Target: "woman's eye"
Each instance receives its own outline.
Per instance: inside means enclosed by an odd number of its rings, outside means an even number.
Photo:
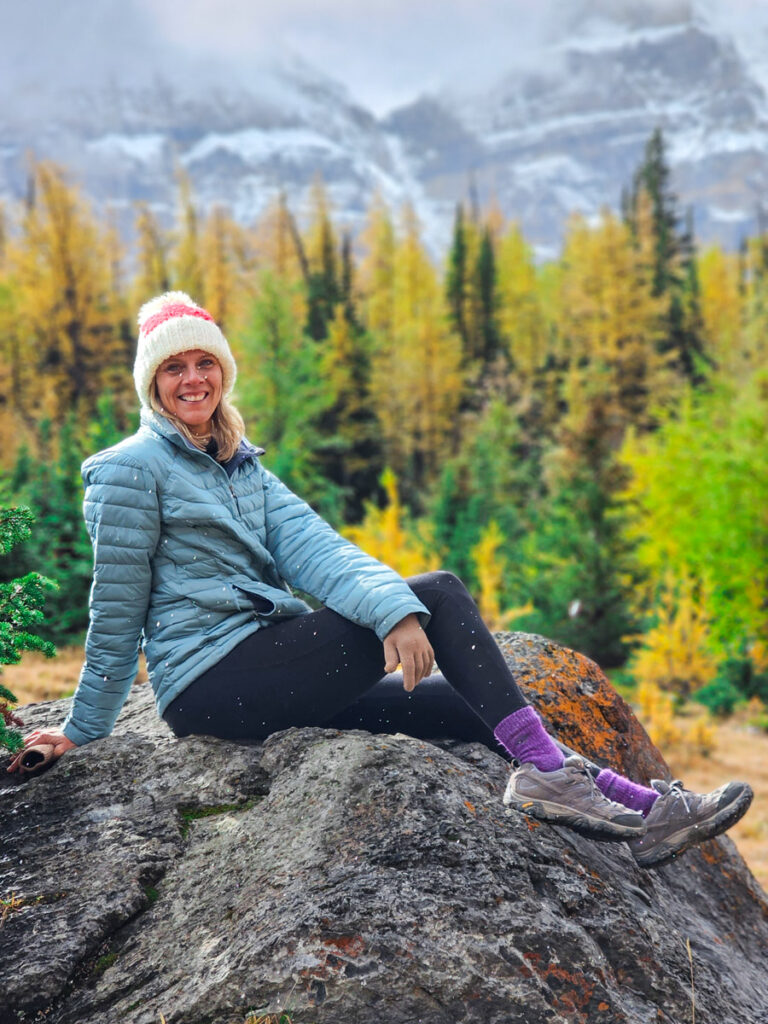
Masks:
[[[198,365],[198,368],[203,369],[209,369],[214,366],[214,362],[211,358],[206,360],[202,360]]]

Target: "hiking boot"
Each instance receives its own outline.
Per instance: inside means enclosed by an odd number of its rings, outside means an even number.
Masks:
[[[605,797],[597,787],[593,776],[584,760],[572,755],[566,759],[562,768],[552,772],[541,772],[532,763],[516,764],[511,773],[503,799],[504,804],[540,820],[568,827],[592,839],[610,841],[634,839],[646,832],[643,816]]]
[[[743,816],[752,801],[753,793],[749,785],[739,782],[730,782],[708,794],[700,795],[684,789],[679,779],[669,783],[659,780],[652,780],[651,785],[659,795],[646,817],[646,834],[629,842],[630,849],[637,863],[644,868],[658,867],[677,857],[692,846],[712,838],[727,830]]]

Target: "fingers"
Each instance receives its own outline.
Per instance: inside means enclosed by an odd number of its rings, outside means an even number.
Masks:
[[[27,734],[23,741],[23,748],[18,751],[8,767],[6,772],[14,772],[22,769],[22,759],[29,748],[34,746],[47,744],[53,747],[54,759],[57,759],[74,746],[61,730],[55,730],[47,731],[43,729],[37,729]]]

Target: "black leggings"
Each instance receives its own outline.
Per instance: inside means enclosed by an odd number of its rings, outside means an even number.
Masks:
[[[410,694],[405,691],[400,673],[385,676],[383,645],[372,630],[358,625],[327,608],[265,627],[245,639],[222,660],[195,680],[165,709],[164,718],[176,735],[205,734],[227,739],[259,739],[290,726],[324,726],[363,729],[370,732],[401,732],[420,738],[448,737],[483,743],[498,750],[492,731],[499,721],[527,704],[464,584],[453,574],[441,570],[407,579],[408,584],[432,615],[426,631],[442,673],[423,680]]]

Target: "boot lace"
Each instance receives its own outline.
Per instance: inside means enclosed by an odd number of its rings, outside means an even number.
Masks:
[[[676,779],[669,784],[667,795],[672,798],[682,800],[684,806],[687,813],[691,814],[691,807],[688,798],[688,792],[683,788],[682,780]]]

